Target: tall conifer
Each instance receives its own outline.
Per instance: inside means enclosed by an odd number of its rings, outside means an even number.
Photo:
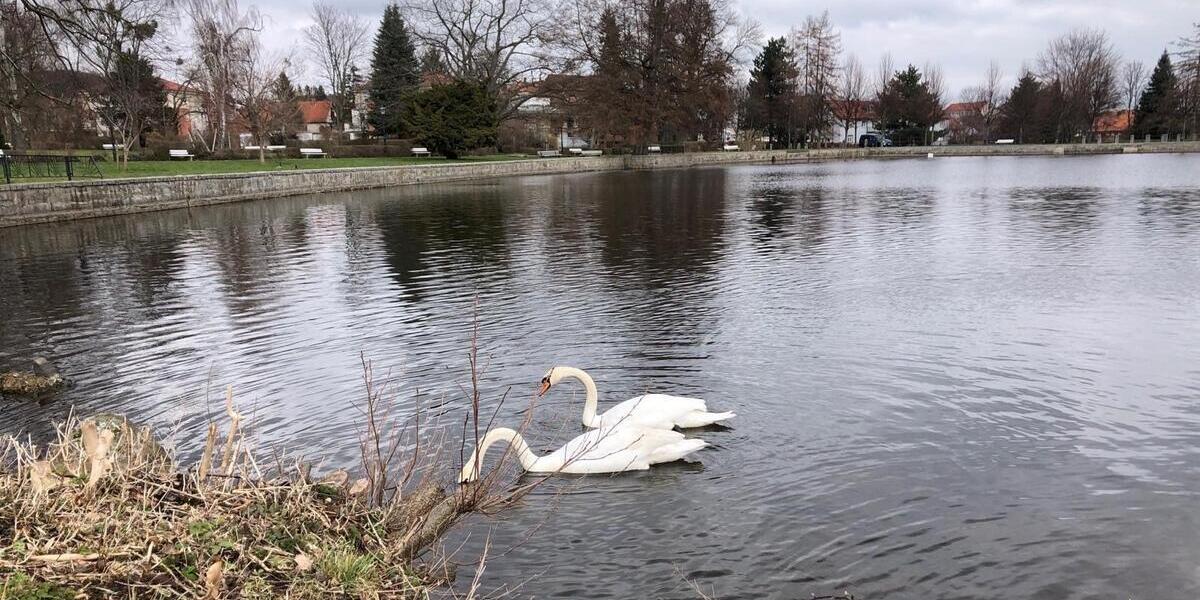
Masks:
[[[1152,74],[1148,85],[1139,102],[1134,119],[1134,134],[1156,136],[1170,132],[1177,123],[1177,79],[1168,53],[1164,50]]]
[[[399,8],[395,3],[386,7],[375,41],[371,65],[371,76],[369,88],[370,105],[369,120],[378,135],[402,136],[406,134],[403,117],[404,106],[418,89],[421,71],[415,48]]]

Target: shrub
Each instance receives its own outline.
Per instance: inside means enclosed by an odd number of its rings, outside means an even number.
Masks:
[[[458,81],[450,84],[435,86],[416,95],[408,107],[405,120],[410,130],[416,132],[420,143],[434,152],[450,158],[457,158],[467,150],[495,144],[497,129],[497,113],[495,104],[482,87]]]

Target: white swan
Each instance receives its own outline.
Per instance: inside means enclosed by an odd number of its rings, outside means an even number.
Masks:
[[[703,440],[686,438],[683,434],[674,431],[623,426],[616,428],[596,429],[579,435],[554,452],[540,457],[533,453],[519,433],[509,428],[493,428],[482,439],[461,472],[460,482],[476,481],[479,477],[479,468],[489,447],[499,441],[507,441],[525,471],[540,473],[610,473],[648,469],[650,465],[675,461],[708,445]]]
[[[648,394],[636,397],[617,404],[601,415],[596,415],[598,398],[597,389],[591,377],[581,369],[565,366],[555,366],[541,380],[538,396],[542,396],[563,379],[571,378],[581,382],[587,391],[582,419],[584,426],[594,428],[628,425],[661,429],[702,427],[735,417],[734,412],[708,413],[706,403],[700,399],[659,394]]]

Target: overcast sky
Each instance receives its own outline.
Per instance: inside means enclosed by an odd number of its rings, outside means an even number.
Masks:
[[[1108,31],[1122,56],[1152,64],[1169,43],[1190,32],[1192,23],[1200,20],[1200,0],[840,0],[836,3],[807,0],[735,0],[738,9],[760,23],[767,37],[782,35],[807,16],[828,9],[835,27],[841,32],[845,52],[857,54],[872,75],[882,52],[890,51],[898,67],[910,62],[919,66],[930,60],[942,64],[952,101],[962,88],[979,83],[991,58],[999,61],[1006,76],[1006,85],[1011,85],[1023,62],[1030,64],[1049,39],[1077,27],[1102,27]],[[305,55],[300,32],[309,23],[306,0],[262,0],[255,2],[266,18],[264,41],[295,58]],[[338,3],[377,23],[387,0],[349,0]],[[317,73],[310,66],[299,80],[316,83]]]

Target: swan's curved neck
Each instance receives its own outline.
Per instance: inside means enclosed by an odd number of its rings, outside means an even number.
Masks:
[[[582,421],[585,426],[592,427],[599,427],[599,421],[596,417],[598,406],[598,394],[597,389],[593,380],[586,372],[581,369],[570,367],[560,367],[563,371],[563,377],[569,377],[577,380],[583,385],[586,391],[585,405],[582,417]]]
[[[483,460],[490,446],[501,441],[507,442],[522,466],[526,470],[531,470],[538,459],[518,432],[508,428],[495,428],[490,431],[480,440],[478,448],[472,453],[471,457],[464,466],[461,476],[459,481],[473,481],[478,479]]]

